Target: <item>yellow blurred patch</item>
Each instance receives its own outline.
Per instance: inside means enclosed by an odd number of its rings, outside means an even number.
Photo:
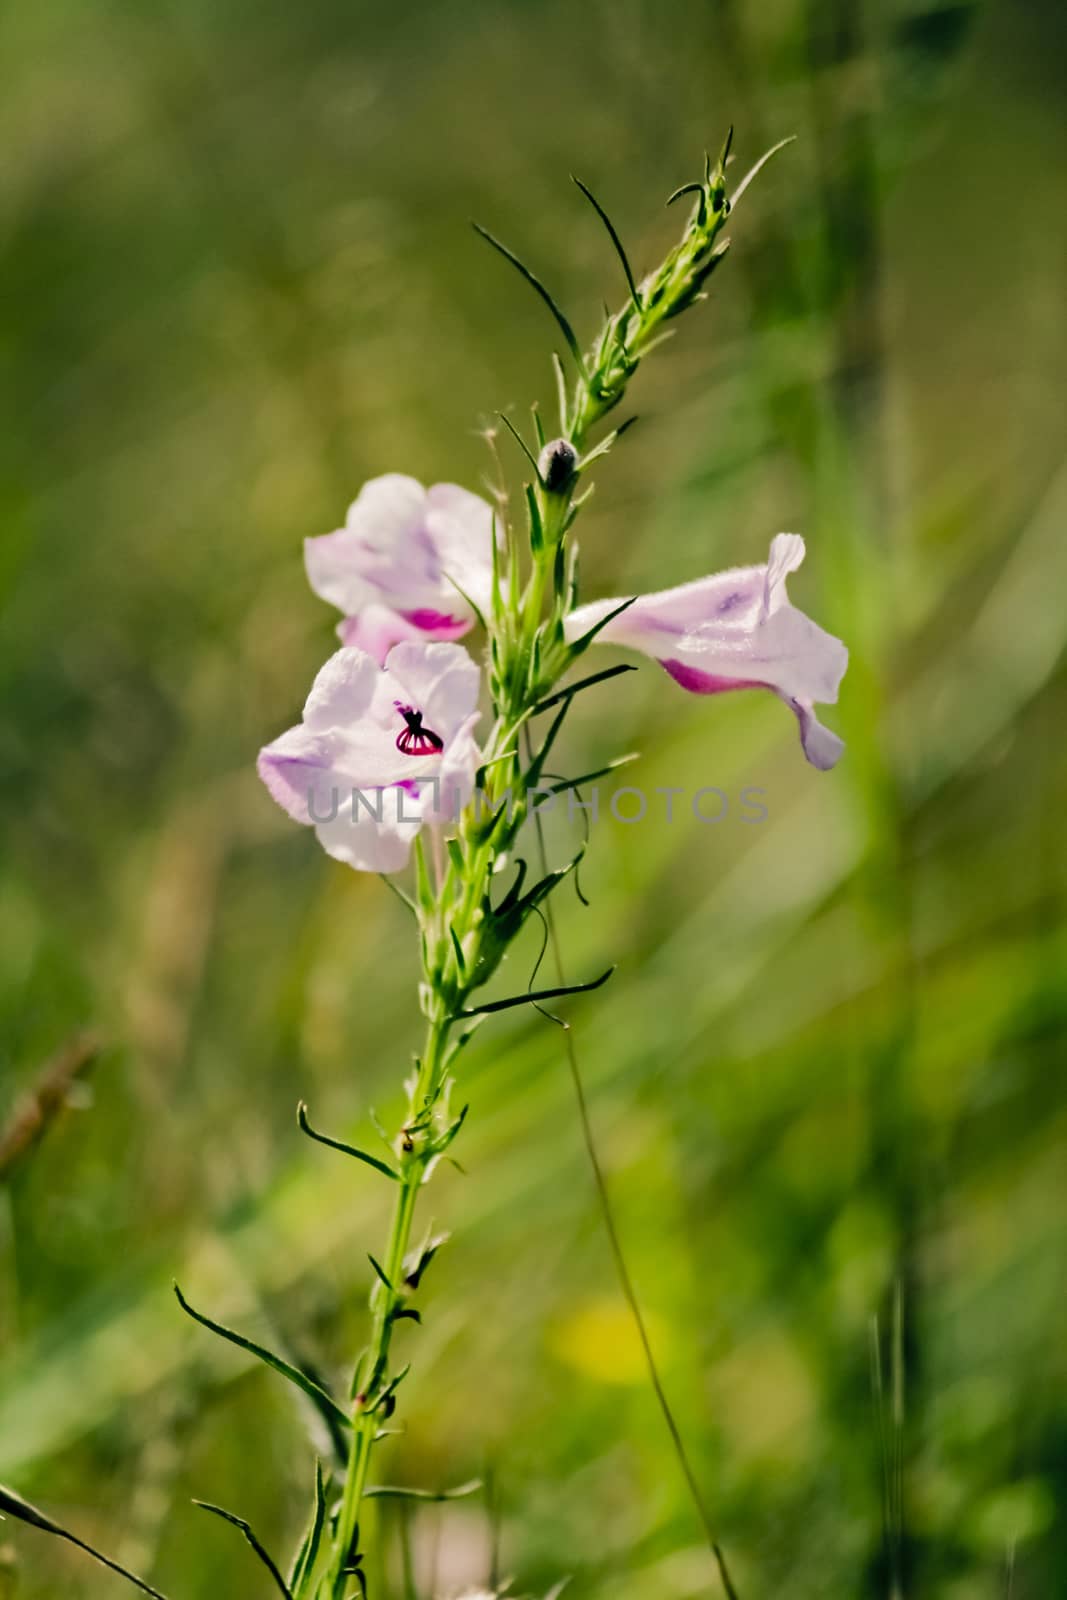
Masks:
[[[740,1462],[776,1464],[789,1470],[801,1464],[809,1455],[817,1412],[815,1392],[810,1372],[797,1347],[779,1330],[769,1327],[749,1334],[740,1347],[717,1366],[711,1376],[712,1393],[720,1424]]]
[[[606,1297],[597,1297],[584,1302],[549,1330],[548,1348],[564,1364],[580,1372],[584,1377],[615,1385],[638,1385],[647,1381],[647,1372],[641,1343],[630,1313],[622,1301]],[[665,1326],[660,1319],[645,1313],[649,1336],[658,1361],[663,1362],[669,1357],[669,1342]]]

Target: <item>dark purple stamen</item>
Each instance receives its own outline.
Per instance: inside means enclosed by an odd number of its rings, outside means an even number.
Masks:
[[[397,737],[396,746],[404,755],[421,756],[438,753],[443,749],[443,741],[438,734],[423,726],[422,712],[396,702],[396,708],[404,719],[405,727]]]

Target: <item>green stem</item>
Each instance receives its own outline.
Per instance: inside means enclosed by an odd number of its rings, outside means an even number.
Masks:
[[[401,1153],[401,1174],[383,1266],[388,1285],[377,1279],[372,1294],[373,1316],[370,1344],[360,1363],[360,1388],[353,1401],[353,1439],[329,1562],[318,1592],[323,1600],[343,1600],[358,1533],[359,1519],[373,1448],[382,1418],[378,1409],[388,1382],[389,1357],[396,1311],[404,1300],[404,1263],[409,1250],[418,1195],[432,1151],[422,1135],[413,1149]],[[416,1084],[410,1096],[405,1129],[433,1102],[440,1088],[451,1018],[431,1018]]]
[[[423,991],[428,1023],[425,1049],[398,1144],[399,1185],[382,1270],[385,1280],[373,1286],[371,1344],[358,1366],[352,1412],[353,1440],[326,1571],[317,1589],[318,1600],[345,1600],[359,1540],[359,1523],[373,1449],[381,1425],[393,1408],[390,1357],[393,1326],[413,1285],[403,1279],[417,1199],[431,1161],[444,1147],[434,1115],[445,1087],[449,1032],[470,994],[495,967],[501,952],[486,935],[491,877],[496,856],[510,849],[528,811],[518,741],[533,707],[553,689],[574,658],[564,640],[563,617],[568,601],[560,551],[576,512],[577,470],[562,488],[538,482],[531,492],[532,565],[521,591],[514,550],[509,585],[495,594],[489,625],[491,682],[497,716],[485,755],[486,791],[493,809],[511,794],[509,812],[490,822],[468,815],[459,825],[457,854],[438,866],[435,885],[428,884],[423,857],[417,855],[419,914],[424,954]],[[703,183],[686,186],[699,196],[682,238],[657,270],[635,287],[627,265],[630,299],[607,323],[587,359],[578,357],[579,376],[571,399],[561,396],[561,429],[581,458],[593,428],[622,400],[631,377],[667,321],[694,303],[722,254],[716,242],[730,208],[725,195],[725,149],[715,170],[708,163]],[[657,1370],[638,1300],[625,1262],[595,1144],[570,1032],[568,1052],[585,1141],[622,1287],[637,1327],[654,1389],[731,1600],[734,1593]],[[553,922],[548,924],[558,970],[562,966]],[[523,274],[547,298],[530,273],[511,257]],[[548,876],[542,841],[542,876]]]

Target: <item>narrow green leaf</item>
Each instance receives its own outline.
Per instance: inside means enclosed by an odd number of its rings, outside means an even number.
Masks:
[[[75,1546],[103,1566],[123,1577],[141,1591],[157,1600],[167,1600],[162,1593],[55,1521],[10,1488],[0,1485],[0,1515],[9,1515],[28,1525],[50,1534]]]
[[[673,192],[665,203],[668,207],[675,203],[678,199],[689,193],[695,193],[703,197],[704,193],[704,186],[697,182],[689,182],[679,187]]]
[[[281,1593],[289,1600],[295,1600],[281,1573],[272,1559],[249,1525],[247,1521],[221,1507],[208,1502],[194,1499],[193,1504],[238,1528],[252,1549],[270,1573]]]
[[[571,705],[570,698],[565,698],[560,701],[559,707],[539,750],[535,754],[525,775],[525,781],[528,789],[537,785],[549,754],[560,731]]]
[[[574,778],[563,779],[551,786],[550,792],[554,794],[563,792],[607,775],[620,768],[631,763],[639,758],[639,752],[631,752],[612,761],[600,768]]]
[[[522,888],[528,868],[526,860],[521,857],[515,857],[516,876],[512,884],[496,909],[498,913],[505,913],[517,900]]]
[[[504,412],[496,412],[498,416],[517,443],[531,465],[535,475],[540,483],[540,473],[538,467],[536,455],[530,450],[522,436]]]
[[[299,1369],[253,1341],[198,1312],[185,1298],[178,1284],[174,1283],[174,1292],[182,1309],[194,1320],[227,1341],[255,1356],[305,1393],[320,1410],[326,1410],[346,1427],[351,1427],[351,1420],[347,1414],[327,1392]]]
[[[452,1489],[436,1491],[397,1485],[370,1485],[364,1491],[364,1498],[389,1498],[438,1503],[459,1499],[470,1495],[482,1488],[482,1480],[471,1480]]]
[[[562,986],[539,991],[531,991],[521,995],[498,1001],[492,1002],[457,1013],[461,1017],[495,1013],[523,1005],[595,990],[607,982],[616,969],[614,964],[597,978],[589,983]]]
[[[642,307],[641,300],[623,244],[610,218],[593,193],[582,180],[572,174],[572,180],[593,207],[607,231],[621,263],[634,305],[640,313]]]
[[[465,1121],[469,1111],[469,1105],[465,1105],[455,1118],[448,1125],[439,1137],[436,1148],[438,1153],[442,1153],[454,1141]]]
[[[420,1326],[422,1322],[422,1316],[420,1311],[413,1307],[399,1306],[393,1309],[390,1314],[390,1320],[395,1323],[404,1320],[411,1320]]]
[[[553,370],[556,382],[560,425],[560,431],[565,437],[568,433],[569,400],[566,377],[562,362],[557,353],[553,350],[552,355]]]
[[[605,627],[623,613],[636,602],[638,596],[632,596],[613,609],[576,641],[571,647],[571,656],[572,660],[583,653]]]
[[[392,876],[384,873],[377,874],[381,880],[411,913],[417,915],[417,908],[414,902],[395,882]]]
[[[531,549],[535,556],[539,555],[544,545],[544,529],[536,494],[532,485],[526,485],[524,490],[528,513]]]
[[[415,836],[413,851],[416,876],[416,899],[422,910],[430,910],[435,905],[436,896],[431,879],[423,845],[423,837],[421,832]]]
[[[584,361],[578,341],[568,320],[546,287],[522,261],[519,257],[481,225],[474,221],[474,230],[516,268],[549,308],[561,331],[580,372],[585,375]]]
[[[749,186],[760,172],[776,154],[796,140],[796,136],[792,135],[781,140],[764,153],[744,177],[731,196],[731,208],[735,208],[737,204]]]
[[[599,671],[557,691],[533,707],[530,716],[536,716],[558,704],[565,699],[569,699],[600,683],[619,676],[625,673],[638,670],[632,663],[624,663]]]
[[[423,1276],[442,1246],[450,1239],[449,1232],[434,1234],[431,1227],[420,1244],[406,1259],[404,1264],[405,1282],[411,1289],[418,1289]]]
[[[383,1161],[356,1147],[323,1134],[312,1127],[308,1120],[306,1102],[300,1101],[298,1108],[298,1123],[301,1129],[309,1138],[330,1148],[350,1156],[373,1168],[394,1181],[399,1181],[399,1175],[396,1170]]]
[[[310,1524],[303,1539],[288,1581],[295,1600],[306,1600],[305,1590],[313,1574],[319,1551],[326,1518],[326,1490],[320,1461],[316,1460],[315,1503]]]
[[[724,173],[729,159],[735,132],[734,126],[731,124],[728,128],[720,154],[718,162],[718,169]]]
[[[373,1254],[368,1252],[368,1258],[377,1276],[384,1285],[391,1293],[395,1292],[393,1286],[384,1270]]]

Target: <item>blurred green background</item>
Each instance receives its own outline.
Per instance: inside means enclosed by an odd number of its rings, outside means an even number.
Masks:
[[[3,11],[2,278],[0,1128],[79,1028],[98,1029],[107,1048],[80,1092],[0,1186],[0,1475],[179,1599],[270,1592],[238,1534],[191,1508],[191,1494],[232,1506],[283,1556],[303,1523],[314,1467],[305,1421],[284,1385],[182,1319],[168,1286],[336,1376],[359,1343],[384,1186],[297,1134],[297,1098],[334,1134],[365,1137],[372,1104],[390,1113],[417,1033],[410,925],[384,886],[331,863],[271,805],[254,778],[255,749],[293,721],[336,620],[304,584],[300,539],[335,527],[363,479],[390,469],[477,486],[489,463],[477,427],[494,408],[551,395],[545,310],[469,230],[476,215],[543,272],[586,335],[622,289],[617,265],[567,173],[595,187],[643,269],[655,264],[679,221],[661,205],[735,122],[740,171],[775,139],[797,133],[739,208],[715,291],[634,384],[641,424],[606,464],[582,527],[586,595],[660,586],[764,555],[778,528],[803,529],[810,552],[791,595],[852,646],[837,726],[850,748],[832,777],[804,768],[790,718],[768,695],[692,700],[651,666],[586,699],[568,734],[570,771],[640,748],[634,783],[766,789],[767,823],[599,825],[584,880],[593,907],[559,902],[571,978],[620,962],[614,983],[570,1008],[620,1220],[665,1373],[742,1596],[1048,1600],[1067,1591],[1067,1356],[1063,1339],[1065,1102],[1067,482],[1064,466],[1065,12],[1050,0],[708,3],[430,3],[46,0]],[[616,1290],[555,1028],[517,1012],[486,1026],[466,1064],[469,1127],[429,1206],[455,1236],[426,1281],[426,1326],[401,1335],[415,1365],[382,1472],[435,1487],[492,1472],[502,1568],[537,1593],[568,1572],[575,1600],[684,1600],[715,1588]],[[0,1592],[24,1600],[120,1596],[125,1586],[65,1547],[9,1522],[0,1527]],[[484,1506],[474,1501],[417,1519],[424,1597],[487,1577],[492,1539]],[[375,1595],[399,1594],[395,1574],[370,1569]]]

